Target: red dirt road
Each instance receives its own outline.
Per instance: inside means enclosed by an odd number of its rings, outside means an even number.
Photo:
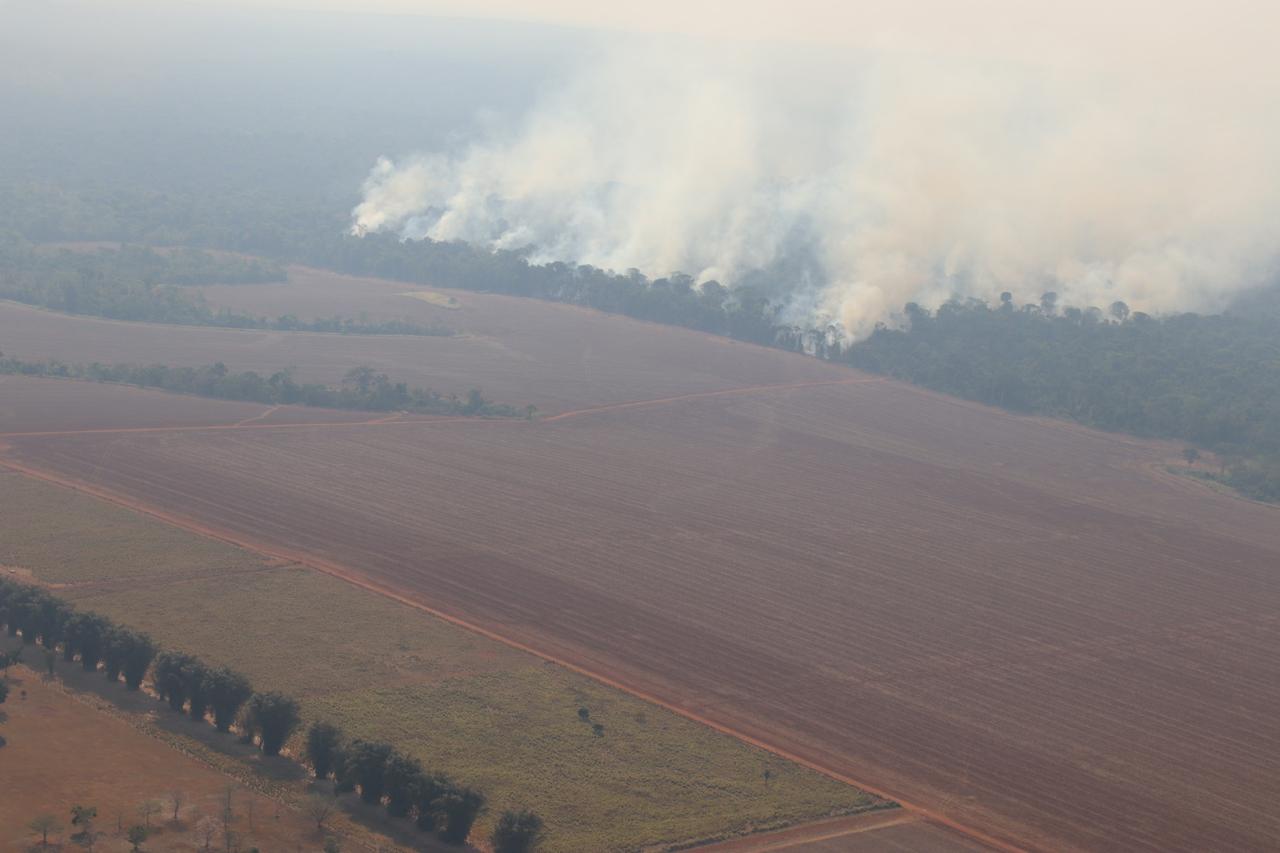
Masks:
[[[698,848],[701,853],[776,853],[781,850],[790,853],[891,853],[896,850],[906,853],[971,853],[987,849],[953,833],[922,820],[918,815],[906,810],[891,810],[817,821],[773,832],[739,838]]]

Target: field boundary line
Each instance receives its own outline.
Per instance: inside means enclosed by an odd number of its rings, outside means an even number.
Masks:
[[[695,712],[617,679],[444,611],[402,593],[341,564],[306,553],[280,548],[228,530],[213,527],[190,518],[161,509],[102,487],[85,483],[64,475],[33,467],[0,454],[0,466],[23,475],[88,495],[151,517],[196,534],[266,556],[292,561],[419,611],[617,690],[759,749],[895,804],[931,822],[952,830],[1002,853],[1027,853],[1027,849],[968,826],[931,809],[911,803],[839,771]]]
[[[736,851],[743,853],[770,853],[774,851],[787,850],[803,845],[901,826],[928,823],[921,815],[904,809],[863,812],[846,818],[822,819],[792,825],[785,828],[751,835],[739,836],[692,849],[709,853]],[[843,828],[837,829],[830,826],[842,822],[848,824]]]

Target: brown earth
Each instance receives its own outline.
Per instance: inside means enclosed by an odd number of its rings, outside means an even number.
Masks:
[[[1153,477],[1171,448],[1011,416],[886,382],[861,381],[720,394],[587,411],[548,422],[413,424],[9,437],[12,459],[148,506],[161,515],[350,577],[580,668],[1007,846],[1041,849],[1260,849],[1276,837],[1280,724],[1273,712],[1280,695],[1280,531],[1275,510]],[[132,390],[114,389],[126,408]]]
[[[55,357],[70,362],[155,362],[193,367],[222,361],[232,370],[274,371],[293,366],[300,381],[335,383],[353,366],[368,365],[408,384],[461,395],[478,386],[489,399],[522,407],[531,403],[547,414],[596,405],[753,385],[846,378],[847,371],[812,359],[789,359],[767,349],[698,333],[531,299],[452,291],[461,308],[453,311],[402,294],[415,288],[405,284],[294,269],[289,285],[231,285],[203,289],[214,303],[265,315],[293,313],[301,317],[343,315],[444,324],[459,333],[452,337],[354,335],[226,329],[125,322],[65,315],[0,300],[0,351],[29,361]]]
[[[571,665],[1009,848],[1125,850],[1262,850],[1280,836],[1280,717],[1280,518],[1276,509],[1235,499],[1163,470],[1177,448],[994,411],[783,353],[531,300],[456,292],[456,311],[400,295],[412,286],[294,271],[289,285],[206,288],[212,301],[262,313],[355,313],[435,319],[465,333],[455,338],[353,337],[118,324],[0,305],[0,342],[16,356],[227,364],[237,370],[297,365],[302,378],[330,381],[360,362],[448,392],[476,385],[503,402],[533,402],[552,416],[535,423],[463,421],[256,428],[255,411],[164,415],[228,428],[1,438],[12,464],[151,511],[174,522],[343,576]],[[30,390],[13,380],[0,386],[0,420],[47,426],[139,423],[135,390],[105,387],[83,411],[32,412]],[[237,405],[173,397],[173,409]]]
[[[197,850],[203,845],[202,821],[221,814],[221,799],[234,780],[165,743],[135,729],[125,721],[77,699],[57,685],[47,683],[25,667],[11,669],[11,695],[2,708],[8,719],[0,729],[8,741],[0,756],[0,850],[25,851],[39,838],[25,828],[36,815],[52,814],[65,829],[50,834],[51,849],[82,850],[70,840],[70,807],[76,803],[98,807],[97,830],[103,834],[95,849],[102,851],[124,851],[131,848],[116,826],[128,827],[145,822],[138,809],[145,802],[158,802],[164,810],[149,819],[154,831],[144,848],[153,851]],[[254,844],[265,850],[318,849],[323,840],[307,817],[261,794],[236,786],[233,792],[233,827],[241,842]],[[184,793],[178,822],[174,824],[172,793],[175,789]],[[221,831],[212,834],[213,843],[222,845]],[[254,815],[252,828],[248,825],[250,808]]]

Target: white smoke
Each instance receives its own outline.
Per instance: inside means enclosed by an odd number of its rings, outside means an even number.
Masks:
[[[1280,249],[1280,141],[1275,76],[1260,78],[1258,66],[1237,63],[1229,74],[1211,64],[1167,61],[1183,44],[1155,59],[1118,52],[1106,63],[875,48],[847,60],[780,62],[778,51],[660,46],[648,41],[604,55],[540,101],[516,126],[476,142],[460,156],[424,155],[376,164],[353,215],[357,232],[389,229],[407,238],[460,239],[495,248],[535,247],[535,260],[560,260],[660,275],[677,270],[732,285],[744,275],[800,250],[812,252],[823,277],[817,292],[796,281],[793,311],[818,320],[835,319],[857,337],[913,301],[932,306],[957,293],[991,299],[1007,289],[1022,303],[1054,289],[1066,304],[1105,306],[1119,298],[1144,311],[1212,310],[1271,275]]]

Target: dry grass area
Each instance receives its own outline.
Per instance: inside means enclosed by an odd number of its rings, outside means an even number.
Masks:
[[[246,552],[68,490],[2,471],[0,478],[0,562],[28,569],[39,581],[75,581],[61,592],[83,606],[151,632],[161,643],[242,669],[257,683],[301,697],[307,717],[330,719],[354,735],[388,739],[419,756],[426,764],[486,791],[492,804],[481,831],[507,806],[527,806],[542,814],[552,829],[547,850],[600,851],[726,835],[864,807],[871,801],[858,792],[587,679],[368,592],[297,566],[272,564]],[[576,715],[584,705],[605,729],[602,738]]]
[[[11,698],[1,707],[7,717],[0,730],[8,741],[0,755],[0,849],[13,852],[37,848],[40,837],[27,828],[38,815],[53,815],[62,827],[50,835],[51,850],[83,850],[70,836],[81,828],[69,826],[73,804],[97,807],[95,850],[110,853],[131,849],[122,830],[147,821],[153,829],[143,849],[157,853],[202,849],[207,825],[213,825],[212,841],[222,847],[221,818],[229,785],[232,789],[232,831],[241,847],[278,851],[318,850],[324,838],[303,814],[275,800],[236,784],[231,778],[161,740],[141,732],[120,715],[77,698],[56,683],[48,683],[23,666],[10,669]],[[141,806],[153,802],[161,811],[144,817]],[[174,821],[174,791],[181,792],[180,808]]]

